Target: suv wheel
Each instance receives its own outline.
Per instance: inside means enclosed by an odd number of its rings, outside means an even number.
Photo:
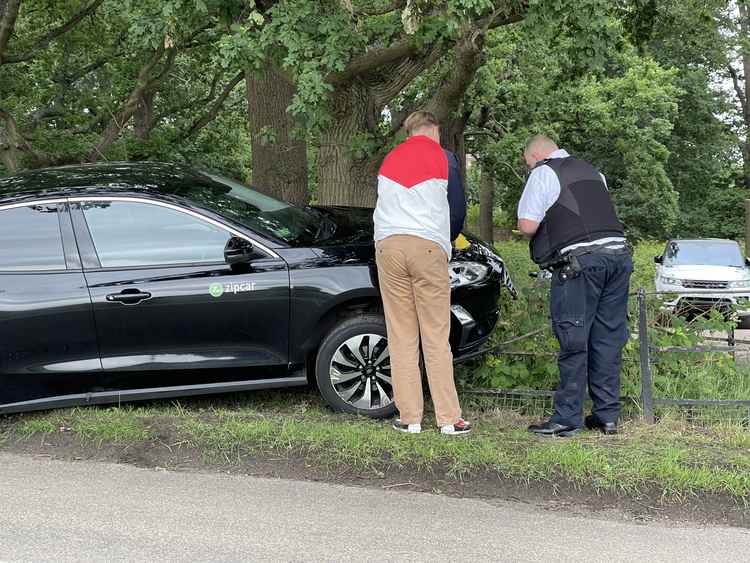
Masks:
[[[391,416],[396,410],[393,400],[393,388],[391,378],[390,362],[384,317],[374,314],[368,314],[347,319],[335,326],[325,337],[318,352],[316,364],[316,379],[322,396],[334,410],[380,418]]]

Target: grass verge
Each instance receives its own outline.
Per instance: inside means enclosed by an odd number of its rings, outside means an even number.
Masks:
[[[83,408],[14,416],[0,421],[0,449],[11,450],[30,444],[55,443],[57,448],[121,448],[137,446],[162,451],[167,458],[177,447],[187,446],[197,467],[239,465],[256,457],[303,458],[307,466],[333,470],[348,469],[362,474],[377,475],[392,469],[428,475],[438,472],[450,479],[466,481],[478,474],[497,478],[554,487],[563,482],[602,493],[633,497],[646,493],[669,501],[710,494],[733,498],[743,506],[750,498],[750,434],[741,427],[690,428],[680,420],[664,420],[657,426],[646,426],[634,421],[624,423],[620,435],[608,437],[588,432],[572,439],[539,439],[524,431],[530,419],[512,411],[496,408],[487,402],[468,404],[467,413],[478,425],[475,434],[461,439],[445,438],[432,429],[418,436],[395,433],[386,421],[376,421],[330,413],[313,393],[295,391],[237,395],[230,399],[200,399],[177,403],[155,403],[137,407]],[[181,449],[180,460],[185,461],[185,448]]]

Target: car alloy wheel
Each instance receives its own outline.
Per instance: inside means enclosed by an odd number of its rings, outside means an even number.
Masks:
[[[365,411],[386,407],[393,402],[393,391],[388,346],[386,337],[374,334],[361,334],[349,338],[341,344],[333,355],[329,368],[331,382],[336,393],[346,403],[359,410]]]

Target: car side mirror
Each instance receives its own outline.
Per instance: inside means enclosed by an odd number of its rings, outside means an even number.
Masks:
[[[662,264],[663,262],[663,256],[655,256],[654,258],[654,262],[657,264]]]
[[[240,237],[232,236],[226,244],[224,251],[225,260],[229,265],[246,264],[250,262],[254,256],[254,249],[252,243]]]
[[[750,258],[747,258],[746,256],[745,260],[745,264],[746,266],[750,266]]]

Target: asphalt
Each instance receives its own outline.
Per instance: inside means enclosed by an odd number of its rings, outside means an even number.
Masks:
[[[750,532],[743,529],[631,522],[622,517],[570,516],[523,504],[490,502],[400,491],[346,487],[333,484],[276,480],[229,474],[173,472],[86,461],[68,462],[0,453],[0,561],[58,562],[73,561],[378,561],[608,561],[691,561],[712,562],[747,561],[750,556]]]

